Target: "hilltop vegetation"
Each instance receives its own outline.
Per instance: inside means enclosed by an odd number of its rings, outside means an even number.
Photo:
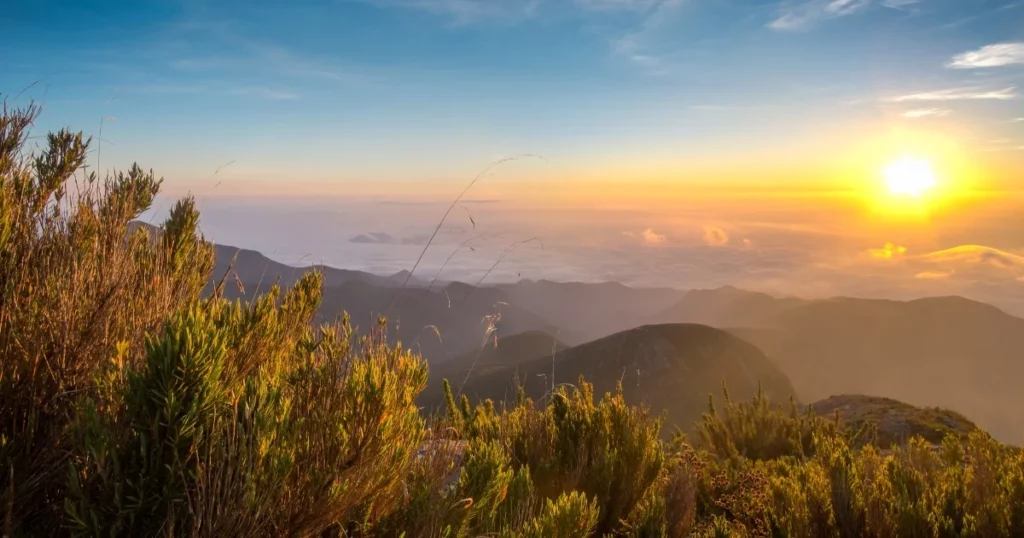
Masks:
[[[391,342],[383,322],[356,338],[348,318],[317,322],[324,295],[322,273],[306,272],[285,291],[274,285],[244,301],[224,298],[232,283],[214,273],[214,248],[199,234],[199,214],[189,197],[177,202],[157,231],[129,225],[153,202],[161,181],[139,167],[102,179],[83,171],[89,141],[68,131],[51,134],[39,155],[24,152],[36,108],[0,114],[0,530],[10,537],[89,536],[247,537],[256,536],[510,537],[671,536],[987,537],[1024,535],[1024,455],[979,431],[944,438],[940,451],[918,437],[884,454],[871,444],[852,443],[845,429],[807,409],[773,407],[760,391],[748,402],[708,399],[690,440],[679,434],[665,441],[659,413],[625,399],[631,377],[602,397],[589,382],[557,387],[536,401],[523,392],[504,410],[488,399],[477,404],[446,389],[444,410],[424,417],[414,402],[427,383],[427,366],[418,355]],[[608,346],[656,332],[658,339],[638,346],[681,346],[695,339],[751,357],[740,340],[713,328],[646,327],[594,347],[600,372],[640,363],[650,373],[659,364],[678,374],[710,360],[713,355],[613,354]],[[758,359],[743,363],[750,383],[769,373]],[[568,349],[561,365],[583,360],[587,347]],[[708,377],[723,373],[708,364]]]
[[[893,399],[858,395],[841,395],[828,398],[810,405],[814,412],[820,416],[838,418],[841,425],[864,442],[870,442],[881,448],[907,443],[914,438],[918,438],[938,446],[948,436],[966,439],[970,433],[978,429],[974,423],[965,417],[951,410],[936,408],[919,408]]]

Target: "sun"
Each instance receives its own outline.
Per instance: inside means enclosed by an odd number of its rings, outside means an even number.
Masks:
[[[930,162],[925,160],[908,157],[903,157],[889,165],[885,170],[886,183],[891,194],[919,198],[937,185]]]

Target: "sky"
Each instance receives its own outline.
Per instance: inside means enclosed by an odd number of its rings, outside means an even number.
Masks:
[[[204,208],[204,231],[217,242],[255,248],[289,262],[310,259],[384,272],[408,268],[451,200],[491,162],[521,156],[488,170],[450,215],[424,263],[429,274],[451,256],[450,277],[472,280],[501,260],[487,278],[613,279],[640,285],[695,287],[734,284],[783,294],[889,296],[963,293],[1024,314],[1024,0],[560,0],[100,1],[28,0],[0,10],[0,92],[10,104],[41,103],[40,132],[68,126],[94,136],[90,166],[106,172],[137,162],[163,176],[166,196],[151,212],[156,216],[174,197],[192,193]],[[926,196],[907,200],[885,191],[885,169],[906,155],[929,163],[938,185]]]

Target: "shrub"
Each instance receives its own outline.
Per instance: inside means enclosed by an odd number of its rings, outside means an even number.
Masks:
[[[66,130],[48,135],[41,154],[26,154],[25,144],[39,109],[31,106],[23,109],[6,109],[0,117],[0,362],[0,484],[7,497],[4,516],[6,527],[32,529],[44,534],[54,532],[63,496],[66,466],[73,454],[66,443],[77,399],[95,392],[97,376],[124,357],[119,351],[140,345],[147,334],[183,305],[195,300],[212,267],[212,250],[195,235],[197,215],[190,199],[180,201],[164,224],[162,241],[155,241],[144,229],[132,227],[130,222],[150,206],[161,182],[137,166],[101,180],[94,174],[82,174],[90,141]]]
[[[722,459],[772,460],[784,457],[801,457],[813,455],[816,442],[822,438],[838,434],[835,425],[820,418],[809,409],[804,413],[798,413],[795,402],[791,399],[788,413],[782,412],[780,408],[773,408],[770,402],[760,389],[751,402],[736,403],[731,400],[727,390],[723,388],[725,408],[720,413],[709,396],[709,409],[698,425],[698,434],[703,447]]]

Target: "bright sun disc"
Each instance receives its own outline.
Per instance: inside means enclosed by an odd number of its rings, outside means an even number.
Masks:
[[[891,194],[919,197],[936,185],[936,181],[929,162],[922,160],[905,157],[893,163],[886,168],[885,173],[887,186]]]

